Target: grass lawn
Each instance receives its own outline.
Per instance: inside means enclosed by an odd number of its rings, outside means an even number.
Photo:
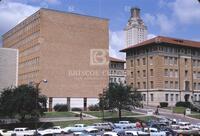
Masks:
[[[118,117],[118,112],[114,111],[115,112],[104,111],[104,117]],[[83,113],[89,114],[93,116],[100,117],[102,117],[102,111],[87,111],[89,112],[85,112]],[[122,116],[128,116],[141,115],[137,113],[133,113],[129,111],[122,111]]]
[[[46,114],[42,117],[47,118],[61,117],[73,117],[76,115],[74,113],[70,112],[47,112],[43,113]]]
[[[173,107],[173,112],[175,113],[184,114],[184,112],[186,108],[184,107]]]
[[[175,113],[184,114],[184,112],[186,108],[184,107],[173,107],[173,112]],[[198,112],[192,111],[191,110],[191,114],[200,114]]]

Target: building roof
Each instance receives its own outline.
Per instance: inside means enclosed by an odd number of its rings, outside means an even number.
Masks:
[[[113,62],[118,62],[125,63],[125,61],[117,58],[109,57],[109,60]]]
[[[189,40],[181,39],[174,38],[161,36],[157,36],[157,37],[150,39],[134,45],[124,49],[120,50],[120,52],[125,52],[129,50],[129,49],[133,49],[138,47],[149,46],[147,45],[157,44],[164,43],[180,46],[191,47],[196,48],[200,48],[200,42],[194,41]]]

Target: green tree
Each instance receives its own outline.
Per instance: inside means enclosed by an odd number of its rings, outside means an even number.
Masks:
[[[4,89],[0,96],[0,107],[1,116],[13,117],[17,118],[22,122],[24,122],[28,120],[38,120],[41,115],[43,115],[44,109],[46,105],[46,96],[40,94],[40,91],[38,94],[36,89],[34,86],[26,85],[21,85],[15,88],[8,88]],[[36,99],[38,100],[36,104]]]
[[[107,102],[109,103],[109,107],[113,109],[113,108],[117,108],[119,113],[119,118],[121,121],[121,113],[122,109],[126,109],[131,106],[136,106],[140,105],[142,98],[141,94],[135,89],[130,86],[122,84],[121,82],[120,84],[114,83],[110,83],[109,86],[104,95],[104,103]]]

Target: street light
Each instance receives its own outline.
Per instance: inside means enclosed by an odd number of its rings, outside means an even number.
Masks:
[[[35,81],[30,82],[31,85],[35,85],[36,89],[35,103],[35,108],[37,113],[38,105],[38,98],[39,90],[39,86],[41,83],[45,83],[49,82],[45,79],[42,79],[44,80],[40,80],[39,82],[33,82]],[[37,136],[37,121],[36,119],[35,126],[35,135]]]

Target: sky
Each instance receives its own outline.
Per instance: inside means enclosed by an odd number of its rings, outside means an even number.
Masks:
[[[35,12],[40,8],[47,8],[59,10],[68,12],[72,12],[81,14],[86,15],[95,16],[109,19],[109,48],[110,56],[125,59],[125,54],[118,51],[125,48],[124,34],[123,30],[126,25],[128,20],[130,16],[130,7],[139,7],[141,10],[141,17],[145,23],[148,28],[148,39],[152,38],[159,35],[178,38],[200,41],[200,3],[196,0],[1,0],[0,5],[0,36],[6,32],[23,20]],[[0,47],[2,43],[0,38]]]

